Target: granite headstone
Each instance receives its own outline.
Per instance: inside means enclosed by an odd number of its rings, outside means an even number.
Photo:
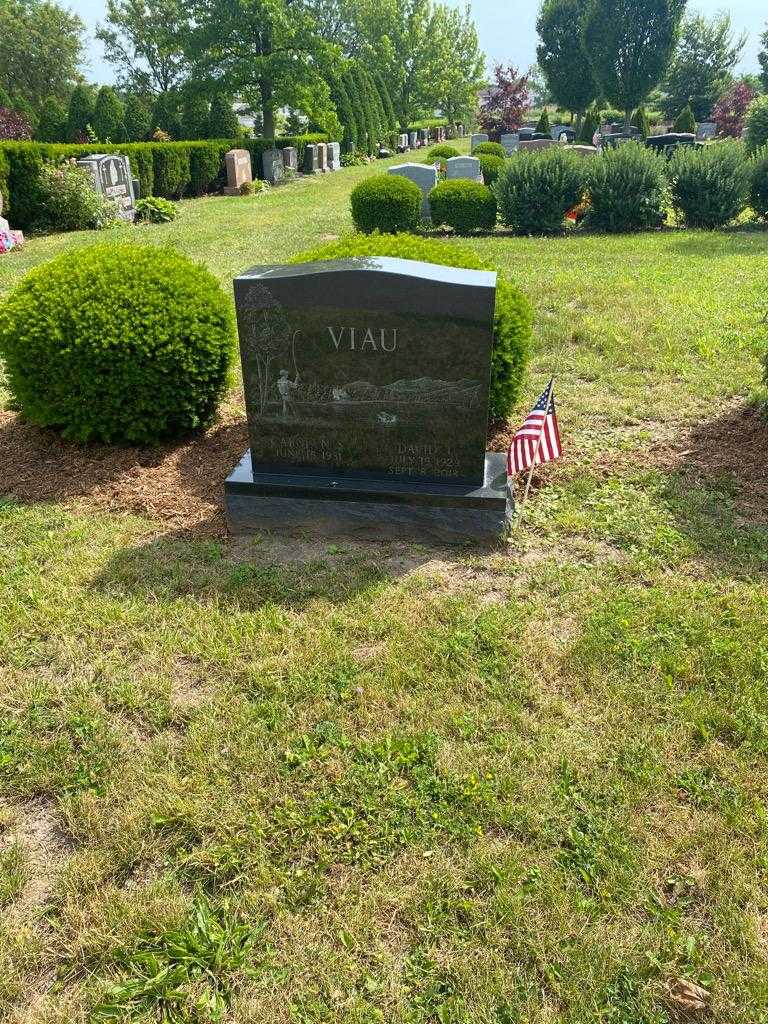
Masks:
[[[317,158],[318,170],[322,173],[329,171],[327,144],[325,143],[319,143],[317,146]]]
[[[262,155],[262,162],[265,180],[271,184],[277,184],[283,179],[284,171],[283,155],[280,149],[274,148],[269,150],[264,151]]]
[[[284,168],[294,172],[298,172],[298,150],[294,147],[285,147],[282,149]]]
[[[388,168],[388,174],[404,176],[415,182],[422,189],[423,199],[421,209],[421,215],[424,220],[430,220],[430,212],[428,196],[431,191],[437,184],[438,174],[434,165],[430,165],[415,163],[405,163]]]
[[[479,158],[471,156],[463,156],[459,155],[448,159],[445,164],[446,168],[446,176],[448,180],[461,179],[468,179],[480,183],[484,182]]]
[[[470,146],[470,151],[473,152],[477,145],[489,141],[489,136],[484,133],[476,133],[471,135]]]
[[[327,144],[328,154],[328,167],[329,171],[336,171],[341,169],[341,161],[340,144],[337,142],[331,142]]]
[[[94,188],[106,198],[116,203],[118,218],[128,221],[133,221],[135,216],[135,198],[129,158],[118,154],[93,154],[78,159],[77,164],[89,172]]]
[[[500,136],[500,143],[505,150],[507,155],[511,155],[517,151],[519,144],[520,138],[518,133],[507,133]]]
[[[442,540],[491,539],[499,537],[504,521],[504,456],[485,453],[496,281],[496,274],[384,257],[367,257],[283,266],[254,267],[234,281],[246,407],[251,448],[226,484],[227,516],[233,533],[270,528],[402,537],[408,531]]]
[[[408,134],[408,144],[410,149],[414,149],[418,148],[418,136],[417,132],[413,131]]]
[[[318,172],[317,144],[307,144],[304,151],[303,172],[306,174],[314,174]]]
[[[232,149],[225,154],[225,166],[227,177],[227,184],[223,190],[225,195],[230,196],[240,195],[242,187],[253,180],[250,154],[248,150],[240,149]]]

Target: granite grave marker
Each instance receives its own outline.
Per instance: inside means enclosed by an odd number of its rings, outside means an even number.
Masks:
[[[460,156],[449,158],[446,162],[446,176],[448,180],[463,179],[468,179],[480,183],[484,182],[479,158],[471,156]]]
[[[504,522],[504,455],[485,453],[496,281],[496,274],[384,257],[364,257],[300,264],[252,268],[234,281],[245,396],[251,448],[225,485],[228,523],[235,534],[273,528],[335,534],[362,533],[377,537],[410,534],[443,540],[498,539]]]
[[[250,154],[248,150],[240,149],[232,149],[225,154],[225,165],[227,177],[227,184],[223,191],[225,195],[230,196],[240,195],[242,187],[253,180]]]
[[[277,184],[283,179],[284,171],[283,155],[281,149],[273,148],[262,153],[262,161],[264,176],[265,180],[272,184]]]
[[[405,163],[388,168],[388,174],[404,176],[415,182],[421,188],[423,196],[421,211],[421,217],[425,220],[430,220],[429,193],[437,185],[438,175],[435,165],[428,165],[417,163]]]
[[[133,221],[135,216],[135,198],[129,158],[118,154],[93,154],[78,159],[77,164],[88,171],[95,189],[116,205],[118,218],[128,221]]]
[[[304,153],[303,172],[307,174],[314,174],[318,172],[318,163],[317,148],[316,144],[306,144]]]
[[[298,150],[294,147],[285,147],[282,149],[284,168],[289,171],[298,172]]]
[[[328,156],[328,167],[329,171],[336,171],[341,169],[341,161],[340,144],[337,142],[331,142],[327,144]]]

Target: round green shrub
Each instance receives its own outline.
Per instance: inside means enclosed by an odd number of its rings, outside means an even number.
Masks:
[[[513,409],[517,400],[528,359],[532,327],[532,310],[526,296],[514,285],[499,273],[497,283],[490,393],[490,413],[492,417],[505,418]],[[403,234],[397,235],[372,234],[368,235],[352,235],[321,247],[299,254],[291,262],[304,262],[370,256],[384,256],[428,262],[435,264],[481,270],[493,269],[472,252],[438,240]]]
[[[433,146],[426,155],[427,162],[433,162],[439,159],[446,160],[460,155],[459,150],[448,144],[443,143]]]
[[[480,143],[473,148],[472,155],[476,156],[489,155],[496,156],[505,159],[507,155],[506,151],[500,143],[488,141]]]
[[[398,175],[378,175],[363,180],[353,189],[350,197],[353,220],[358,230],[365,233],[376,231],[384,233],[396,233],[416,230],[419,223],[422,200],[422,191],[411,179]]]
[[[768,95],[763,95],[754,99],[750,104],[747,111],[745,125],[745,143],[748,153],[754,153],[768,142]]]
[[[713,229],[727,224],[743,211],[747,204],[751,169],[745,157],[744,148],[739,142],[728,140],[698,148],[687,146],[677,148],[668,165],[672,202],[687,227]]]
[[[95,246],[63,254],[30,272],[5,302],[0,313],[0,352],[6,363],[8,383],[15,404],[30,421],[42,426],[60,428],[65,437],[79,441],[99,440],[109,443],[148,444],[209,424],[226,386],[233,351],[234,323],[230,303],[211,273],[176,252],[155,247],[124,244]]]
[[[150,196],[138,200],[135,207],[136,221],[144,221],[152,223],[166,223],[176,219],[179,211],[178,205],[169,200],[159,197]]]
[[[505,161],[504,158],[491,154],[481,154],[479,157],[481,170],[485,186],[491,186],[497,179],[503,170]]]
[[[434,226],[447,225],[460,234],[467,234],[476,230],[490,231],[495,227],[497,219],[497,206],[495,196],[487,186],[470,180],[459,179],[442,181],[429,194],[431,218]]]
[[[585,183],[585,160],[561,146],[553,146],[544,150],[519,152],[514,158],[506,162],[504,170],[494,184],[500,219],[519,234],[551,234],[562,230],[565,213],[582,201]]]
[[[639,230],[659,227],[665,220],[667,200],[666,159],[640,143],[628,142],[620,146],[609,149],[598,158],[590,157],[587,161],[586,179],[591,202],[587,218],[588,225],[603,231],[616,232]]]
[[[755,213],[764,219],[768,219],[768,144],[757,151],[752,162],[750,185],[750,206]]]

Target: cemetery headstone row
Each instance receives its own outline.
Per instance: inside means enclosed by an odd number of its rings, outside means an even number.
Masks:
[[[90,175],[94,189],[108,199],[116,204],[118,218],[131,222],[135,219],[135,200],[134,183],[128,157],[115,154],[92,154],[76,160],[77,164],[87,170]]]

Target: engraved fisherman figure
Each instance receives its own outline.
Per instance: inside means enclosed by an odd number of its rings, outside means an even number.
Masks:
[[[299,375],[297,370],[295,381],[291,381],[288,369],[284,369],[280,371],[280,376],[276,383],[277,388],[282,401],[282,419],[288,419],[293,410],[293,394],[299,385]]]

